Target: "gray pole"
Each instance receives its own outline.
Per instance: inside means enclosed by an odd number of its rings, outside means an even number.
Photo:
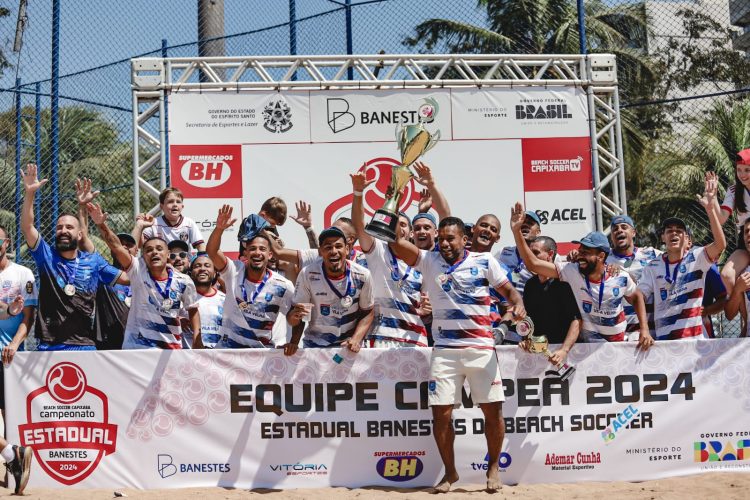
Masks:
[[[198,0],[198,57],[221,57],[225,56],[224,29],[224,0]],[[200,76],[200,82],[210,81],[201,71]],[[222,70],[215,70],[219,76],[223,81],[224,75]]]

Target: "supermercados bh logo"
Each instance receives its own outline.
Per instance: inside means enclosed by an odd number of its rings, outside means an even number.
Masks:
[[[66,485],[76,484],[90,475],[104,456],[114,453],[116,449],[117,425],[109,423],[108,397],[101,391],[88,385],[86,377],[82,369],[73,363],[63,362],[52,367],[47,374],[46,385],[31,392],[26,398],[27,423],[19,426],[21,445],[32,447],[43,470],[52,478]]]
[[[750,469],[750,431],[732,431],[728,432],[712,432],[699,434],[700,440],[693,443],[694,462],[701,464],[701,468],[706,470],[713,469]]]
[[[537,123],[542,122],[551,124],[560,123],[565,123],[574,117],[569,105],[565,99],[554,97],[540,97],[538,98],[523,98],[518,101],[515,106],[515,119],[524,123]]]
[[[580,452],[568,454],[549,453],[545,454],[545,461],[544,465],[550,468],[550,470],[557,471],[595,469],[598,465],[602,463],[600,452],[591,451],[593,452]]]
[[[327,98],[326,103],[328,125],[334,134],[342,132],[353,127],[358,123],[363,126],[388,124],[389,125],[408,125],[420,123],[430,123],[434,121],[439,109],[438,102],[431,98],[427,98],[415,109],[365,110],[355,111],[351,110],[350,103],[346,98]]]
[[[376,471],[380,476],[389,481],[402,482],[417,478],[423,471],[424,465],[420,457],[425,456],[425,451],[380,451],[374,453],[374,457],[379,458],[376,464]]]
[[[268,102],[264,108],[262,113],[264,122],[263,125],[266,130],[273,133],[283,133],[289,131],[293,126],[291,109],[286,100],[281,97],[277,97]]]

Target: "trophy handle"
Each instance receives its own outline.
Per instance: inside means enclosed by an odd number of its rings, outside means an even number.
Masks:
[[[424,154],[434,147],[437,144],[441,137],[440,131],[439,130],[432,134],[431,133],[430,139],[422,154]]]

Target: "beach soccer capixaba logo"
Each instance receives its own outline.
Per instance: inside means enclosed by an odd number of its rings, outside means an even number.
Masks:
[[[26,399],[27,423],[18,426],[21,444],[32,447],[43,470],[52,478],[66,485],[76,484],[91,474],[104,456],[114,453],[116,448],[117,426],[109,422],[108,398],[102,391],[88,385],[84,371],[74,363],[64,362],[55,365],[47,372],[45,385],[31,392]]]

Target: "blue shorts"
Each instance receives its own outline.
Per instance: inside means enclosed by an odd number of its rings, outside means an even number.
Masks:
[[[37,351],[97,351],[96,346],[92,345],[83,345],[61,344],[57,344],[39,343],[37,347]]]

